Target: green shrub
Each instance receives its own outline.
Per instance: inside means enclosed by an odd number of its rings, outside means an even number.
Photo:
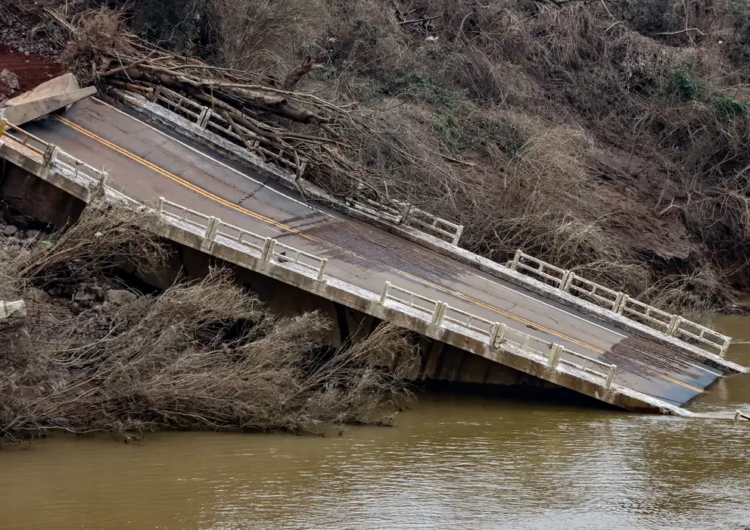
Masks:
[[[671,99],[683,102],[697,100],[705,91],[705,85],[701,80],[695,79],[688,74],[685,70],[678,69],[669,72],[665,81],[662,91],[664,96]]]
[[[713,111],[715,116],[719,121],[726,122],[730,121],[736,118],[744,117],[748,115],[748,111],[750,107],[746,102],[740,101],[721,93],[713,102]]]

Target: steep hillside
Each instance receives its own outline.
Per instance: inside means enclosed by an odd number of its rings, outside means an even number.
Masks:
[[[734,291],[750,291],[750,229],[748,213],[750,30],[750,4],[744,0],[605,0],[596,2],[508,0],[147,0],[64,3],[48,0],[5,7],[4,17],[26,23],[64,47],[72,35],[51,20],[42,7],[56,7],[59,17],[91,34],[92,9],[107,3],[133,30],[153,44],[254,76],[271,88],[285,85],[292,71],[304,72],[295,88],[333,103],[347,118],[338,118],[347,141],[338,153],[381,194],[408,200],[466,226],[462,246],[500,261],[519,248],[674,310],[698,312],[724,306]],[[62,56],[68,66],[100,83],[102,68],[74,37]],[[350,187],[343,173],[312,164],[309,176],[338,194]]]

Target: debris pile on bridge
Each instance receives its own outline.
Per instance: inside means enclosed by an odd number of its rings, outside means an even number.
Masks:
[[[265,160],[273,163],[322,186],[336,197],[356,196],[390,203],[387,181],[362,162],[359,150],[365,137],[377,134],[368,121],[350,107],[336,105],[313,94],[295,90],[299,80],[313,69],[313,62],[308,57],[279,83],[249,72],[211,66],[195,58],[176,55],[144,41],[130,32],[119,13],[108,9],[89,11],[68,18],[49,8],[48,13],[69,32],[70,39],[62,58],[67,67],[84,83],[92,82],[104,87],[120,87],[155,99],[162,89],[167,89],[208,107],[226,121],[245,147]]]

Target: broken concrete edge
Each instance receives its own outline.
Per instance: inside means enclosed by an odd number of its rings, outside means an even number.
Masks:
[[[32,90],[20,95],[5,102],[5,106],[2,110],[2,117],[14,125],[18,126],[70,105],[80,100],[93,95],[97,92],[96,87],[79,88],[77,81],[73,75],[69,73],[43,83]]]
[[[138,95],[115,89],[110,91],[132,109],[149,119],[177,131],[222,154],[246,164],[263,176],[274,179],[295,192],[302,186],[306,194],[320,202],[417,244],[423,247],[536,293],[630,332],[647,337],[663,345],[677,348],[718,369],[735,373],[746,373],[746,368],[676,338],[590,303],[512,270],[500,264],[461,248],[456,245],[408,226],[394,224],[378,217],[375,211],[370,214],[361,209],[349,207],[345,202],[330,196],[326,191],[302,178],[296,179],[294,175],[262,161],[258,156],[172,112]]]
[[[76,91],[81,88],[73,73],[66,73],[37,85],[34,89],[23,93],[6,101],[7,106],[19,105],[32,102],[40,99]]]
[[[434,325],[427,315],[422,315],[413,308],[391,304],[380,304],[379,295],[329,276],[322,282],[304,269],[291,264],[265,263],[260,255],[254,256],[246,246],[219,239],[206,249],[204,235],[200,229],[188,226],[176,220],[168,220],[151,215],[144,215],[144,227],[161,237],[196,250],[223,261],[264,275],[332,301],[360,311],[383,321],[387,321],[430,338],[476,354],[498,363],[626,410],[689,416],[690,412],[666,402],[616,384],[607,389],[594,377],[565,366],[550,368],[543,357],[523,350],[515,345],[504,343],[502,349],[494,349],[482,338],[467,330],[460,331]],[[17,165],[54,186],[89,204],[97,194],[92,182],[85,184],[70,181],[70,175],[56,167],[47,168],[41,162],[25,157],[22,152],[11,158],[14,150],[4,146],[0,148],[0,155],[13,163],[19,158],[26,158],[26,162]],[[103,194],[105,199],[147,210],[146,206],[104,185]]]

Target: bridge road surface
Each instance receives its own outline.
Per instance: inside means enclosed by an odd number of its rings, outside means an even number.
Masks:
[[[328,260],[327,274],[378,294],[385,281],[481,317],[560,344],[571,351],[618,365],[615,383],[680,406],[705,390],[722,372],[690,358],[686,354],[662,347],[529,291],[496,278],[337,211],[308,205],[297,195],[247,168],[169,130],[158,129],[96,99],[89,98],[74,105],[66,114],[24,125],[25,129],[95,167],[109,172],[108,183],[134,199],[153,204],[161,197],[265,237],[273,237],[284,243]],[[626,362],[611,353],[612,347],[626,353]]]

